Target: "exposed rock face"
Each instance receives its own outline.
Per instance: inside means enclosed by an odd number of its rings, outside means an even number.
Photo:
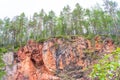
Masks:
[[[5,53],[3,56],[3,60],[5,63],[5,65],[12,65],[14,61],[14,53],[12,52],[8,52],[10,53]]]
[[[84,51],[89,50],[91,50],[93,55],[96,50],[98,54],[101,53],[108,53],[112,52],[115,48],[113,41],[110,39],[105,39],[105,40],[101,42],[100,39],[101,39],[100,37],[96,37],[95,40],[95,44],[96,45],[92,46],[90,41],[85,39],[81,37],[71,37],[71,39],[67,40],[63,38],[52,38],[47,40],[42,43],[38,43],[32,40],[28,41],[28,43],[23,47],[18,50],[17,54],[17,58],[15,58],[15,59],[17,63],[15,63],[16,67],[15,71],[10,76],[6,76],[10,78],[4,78],[4,80],[59,80],[74,79],[78,79],[87,80],[84,70],[86,68],[93,63],[94,59],[91,59],[89,54],[85,54],[88,53]]]

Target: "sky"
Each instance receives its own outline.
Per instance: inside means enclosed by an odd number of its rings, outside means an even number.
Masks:
[[[63,7],[67,5],[69,5],[72,10],[74,8],[76,3],[78,3],[84,8],[89,8],[93,7],[96,3],[99,3],[101,5],[103,1],[101,0],[0,0],[0,18],[2,19],[6,17],[13,18],[15,16],[19,15],[23,12],[25,13],[27,17],[28,17],[32,16],[34,12],[38,12],[42,9],[44,9],[46,13],[47,12],[51,10],[52,10],[57,14],[55,15],[59,15],[60,11],[62,11]],[[113,0],[119,3],[120,5],[120,0]]]

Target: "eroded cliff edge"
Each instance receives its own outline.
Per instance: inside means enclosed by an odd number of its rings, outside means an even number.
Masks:
[[[14,63],[11,70],[6,70],[7,73],[6,76],[4,76],[3,80],[63,80],[72,79],[89,80],[89,78],[87,74],[90,71],[86,71],[87,68],[95,63],[97,63],[97,60],[102,57],[103,54],[108,54],[115,50],[115,46],[113,40],[109,38],[104,38],[103,40],[100,36],[96,36],[94,39],[94,44],[89,40],[79,36],[72,36],[69,38],[49,38],[48,40],[41,42],[37,42],[33,40],[29,40],[26,45],[20,48],[14,55]]]

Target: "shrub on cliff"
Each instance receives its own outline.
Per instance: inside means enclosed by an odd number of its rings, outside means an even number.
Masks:
[[[92,70],[91,74],[90,72],[90,77],[94,80],[94,79],[105,80],[120,80],[120,48],[117,48],[113,53],[109,54],[105,54],[101,60],[99,60],[99,62],[97,64],[93,65]]]
[[[2,58],[3,53],[7,52],[7,49],[3,48],[0,48],[0,80],[5,73],[3,69],[5,65]]]

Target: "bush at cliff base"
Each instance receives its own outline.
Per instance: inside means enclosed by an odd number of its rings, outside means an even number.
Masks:
[[[1,57],[0,55],[0,80],[5,73],[3,69],[3,68],[5,65],[2,60]]]
[[[3,52],[4,53],[8,51],[4,48],[0,48],[0,80],[1,80],[2,77],[5,73],[3,69],[5,65],[2,59]]]
[[[92,72],[90,73],[90,77],[94,80],[94,79],[103,80],[120,80],[120,48],[117,48],[115,51],[110,54],[105,54],[102,59],[100,59],[98,63],[92,66]]]

